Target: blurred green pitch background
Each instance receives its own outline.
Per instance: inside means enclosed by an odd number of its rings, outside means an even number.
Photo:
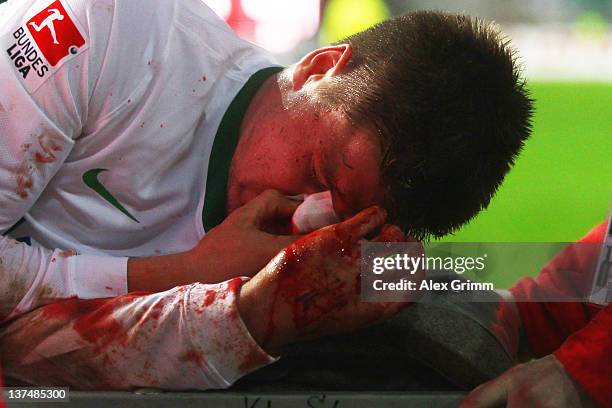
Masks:
[[[446,236],[440,241],[471,242],[564,242],[577,240],[594,226],[604,220],[611,209],[612,199],[612,83],[535,82],[530,84],[531,93],[536,102],[532,136],[488,208],[453,235]]]
[[[446,236],[439,242],[568,242],[577,240],[597,224],[604,220],[612,208],[612,83],[533,82],[530,86],[536,109],[532,136],[488,208],[453,235]],[[496,265],[489,268],[484,280],[494,283],[497,289],[508,288],[523,276],[535,276],[547,261],[546,257],[527,259],[505,257],[497,260]]]

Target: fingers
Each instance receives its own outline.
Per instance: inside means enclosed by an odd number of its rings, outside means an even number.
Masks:
[[[481,385],[471,392],[462,403],[459,408],[496,408],[500,406],[505,406],[507,399],[507,375],[503,375],[500,377]]]
[[[271,221],[291,217],[302,201],[298,198],[290,198],[282,194],[275,190],[270,190],[265,191],[243,207],[243,221],[259,227]]]
[[[400,228],[394,225],[387,224],[382,227],[380,232],[371,242],[402,242],[406,241],[406,237],[403,233]]]
[[[356,240],[368,234],[383,225],[386,220],[387,214],[383,208],[376,206],[372,206],[360,212],[351,218],[337,225],[337,231],[342,233],[349,234],[355,240]]]

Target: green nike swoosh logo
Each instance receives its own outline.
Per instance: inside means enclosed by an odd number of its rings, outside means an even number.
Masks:
[[[120,211],[135,222],[139,223],[139,221],[126,210],[121,204],[102,184],[98,179],[99,174],[104,171],[109,171],[106,169],[93,169],[84,173],[82,178],[84,183],[108,202],[114,207]]]

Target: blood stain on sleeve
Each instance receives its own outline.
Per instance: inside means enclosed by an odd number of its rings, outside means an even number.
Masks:
[[[42,315],[47,318],[60,318],[69,319],[73,321],[72,327],[83,339],[89,342],[97,344],[100,348],[104,347],[111,343],[125,344],[127,340],[127,331],[119,321],[113,317],[113,314],[128,304],[133,303],[135,298],[141,297],[149,294],[145,292],[135,292],[115,298],[95,299],[83,300],[75,298],[46,306],[42,310]]]
[[[239,276],[228,281],[227,281],[225,289],[219,293],[219,298],[223,300],[225,300],[228,294],[228,293],[232,293],[236,295],[237,297],[238,293],[238,292],[242,285],[242,279]]]
[[[143,325],[146,321],[145,318],[146,320],[147,311],[145,310],[139,310],[138,312],[134,314],[134,319],[137,323],[135,324],[139,325]]]
[[[216,291],[212,290],[208,290],[205,292],[204,301],[204,306],[206,307],[211,305],[214,301],[216,297]]]
[[[33,181],[32,174],[34,167],[29,159],[25,159],[21,164],[15,175],[16,185],[16,193],[20,198],[24,199],[28,198],[29,194],[28,190],[30,190],[33,186]]]
[[[195,350],[189,350],[180,356],[180,360],[184,362],[190,362],[200,367],[204,367],[204,361],[202,353]]]
[[[237,295],[239,290],[241,287],[243,282],[241,278],[237,277],[232,279],[227,283],[227,287],[228,291],[233,293]]]
[[[79,317],[93,311],[104,303],[105,299],[80,300],[74,297],[65,301],[52,304],[47,306],[42,309],[42,316],[49,318],[74,317]]]
[[[152,320],[158,321],[161,315],[161,311],[164,307],[165,304],[161,299],[154,304],[150,310],[150,315]],[[156,322],[154,327],[156,327],[157,323]]]
[[[51,163],[55,161],[55,155],[51,154],[52,155],[45,155],[39,152],[36,152],[35,155],[36,162],[42,164]]]
[[[39,145],[45,152],[62,151],[61,144],[56,134],[50,131],[44,131],[39,135],[38,139]]]
[[[76,251],[72,250],[64,250],[60,252],[60,256],[66,258],[78,255],[78,254]]]
[[[264,365],[269,363],[269,361],[265,355],[261,353],[255,352],[251,352],[246,356],[241,364],[240,363],[239,369],[244,372],[249,372]]]
[[[42,151],[37,151],[35,154],[35,159],[37,163],[45,164],[54,162],[56,159],[56,153],[62,151],[61,145],[56,139],[53,134],[47,131],[42,133],[38,138],[38,142],[39,146]]]
[[[38,144],[39,148],[32,155],[30,151],[32,147],[32,143],[25,143],[20,146],[21,151],[23,152],[25,157],[19,166],[15,174],[16,187],[15,192],[21,198],[26,200],[29,196],[29,190],[32,189],[34,182],[32,175],[35,169],[42,165],[51,163],[55,161],[57,157],[57,152],[62,151],[61,141],[50,131],[44,131],[38,137]]]

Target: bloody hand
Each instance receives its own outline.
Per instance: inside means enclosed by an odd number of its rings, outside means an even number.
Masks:
[[[243,287],[239,302],[239,308],[246,324],[254,338],[265,348],[273,352],[284,345],[297,341],[335,333],[350,331],[376,322],[397,313],[406,304],[402,303],[364,303],[360,301],[360,241],[379,230],[379,236],[373,239],[379,241],[405,241],[407,237],[395,226],[383,226],[387,214],[378,207],[370,207],[348,220],[316,231],[302,238],[281,251],[268,265]]]

